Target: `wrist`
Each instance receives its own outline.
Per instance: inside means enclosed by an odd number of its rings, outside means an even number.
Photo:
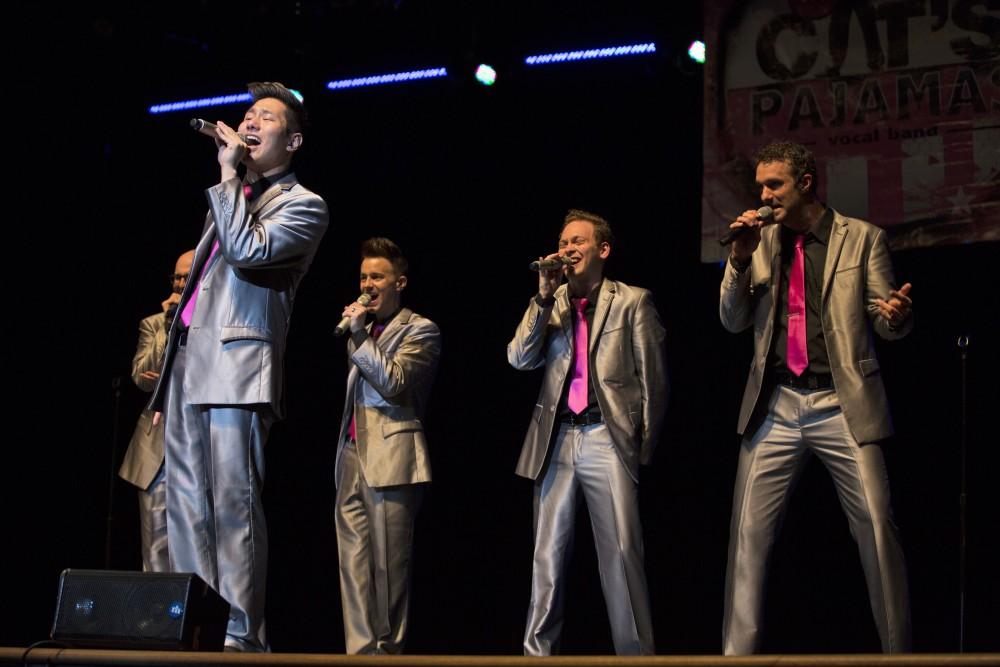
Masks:
[[[356,348],[359,348],[369,337],[368,332],[363,328],[355,331],[352,327],[350,334]]]
[[[744,258],[739,257],[735,252],[732,252],[729,257],[729,262],[738,272],[742,272],[750,267],[752,255]]]
[[[538,306],[544,308],[550,306],[554,303],[555,299],[553,293],[546,296],[540,291],[535,295],[535,301]]]
[[[888,329],[892,332],[897,332],[903,329],[907,323],[910,317],[910,313],[908,313],[899,320],[895,322],[890,319],[888,322]]]

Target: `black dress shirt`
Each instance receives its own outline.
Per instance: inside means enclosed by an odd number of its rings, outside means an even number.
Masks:
[[[826,348],[821,316],[823,275],[833,220],[833,210],[828,208],[816,223],[805,233],[804,250],[804,269],[807,349],[809,364],[804,374],[830,374],[829,356]],[[795,252],[795,239],[799,233],[782,225],[780,231],[781,273],[775,327],[769,365],[774,370],[787,370],[788,292],[789,276]]]

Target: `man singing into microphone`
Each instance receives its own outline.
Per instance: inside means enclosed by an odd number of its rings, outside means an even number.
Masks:
[[[762,203],[774,209],[774,225],[763,225],[756,211],[745,211],[730,227],[738,230],[721,285],[720,310],[722,324],[732,333],[754,327],[755,352],[739,415],[738,430],[742,438],[732,512],[723,631],[725,655],[753,654],[760,646],[767,564],[791,488],[810,453],[815,454],[830,472],[860,552],[872,608],[884,653],[906,652],[910,647],[909,603],[904,561],[891,514],[887,474],[879,442],[892,435],[892,426],[871,332],[889,340],[904,337],[913,326],[909,283],[896,290],[885,233],[869,223],[844,216],[823,204],[818,198],[815,157],[802,145],[780,141],[764,147],[756,156],[756,179]]]
[[[508,362],[519,371],[545,367],[543,382],[516,469],[517,474],[534,480],[534,548],[531,596],[523,647],[526,655],[557,654],[563,621],[564,577],[572,545],[578,494],[583,493],[590,514],[603,589],[617,655],[652,655],[655,649],[643,557],[643,541],[637,503],[639,464],[649,464],[663,421],[668,392],[664,352],[664,331],[648,291],[604,278],[604,266],[614,242],[608,221],[587,211],[569,210],[559,238],[559,251],[544,260],[566,257],[572,263],[559,269],[540,269],[538,293],[532,298],[508,348]]]
[[[366,306],[356,302],[346,306],[342,316],[349,319],[350,338],[347,345],[349,368],[345,405],[339,434],[335,473],[336,491],[336,518],[346,650],[349,654],[398,654],[403,651],[406,634],[414,521],[422,497],[423,485],[432,479],[422,420],[441,350],[440,332],[433,322],[401,306],[401,293],[408,284],[408,263],[399,247],[387,238],[370,238],[361,247],[360,288],[370,299]]]
[[[118,473],[120,477],[138,488],[141,549],[143,571],[162,572],[169,571],[166,513],[166,499],[164,462],[164,426],[162,422],[153,425],[153,414],[147,409],[140,415]],[[182,254],[176,261],[174,272],[170,277],[172,292],[161,304],[162,311],[144,318],[139,324],[139,339],[132,365],[132,379],[138,388],[146,392],[152,391],[159,376],[164,354],[167,331],[173,320],[194,259],[194,250]]]
[[[170,566],[173,571],[197,573],[231,604],[226,650],[261,651],[267,648],[264,619],[267,556],[267,534],[260,494],[264,478],[264,447],[271,424],[282,416],[283,362],[287,330],[295,292],[312,260],[329,220],[324,200],[300,185],[291,167],[293,155],[302,146],[305,110],[300,100],[280,83],[249,84],[253,102],[236,130],[220,121],[216,130],[221,182],[205,191],[210,208],[191,272],[169,334],[163,371],[149,407],[163,412],[166,420],[165,447]],[[242,162],[247,173],[241,181],[236,170]]]

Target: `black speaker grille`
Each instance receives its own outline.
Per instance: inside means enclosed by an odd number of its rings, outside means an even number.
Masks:
[[[67,570],[62,577],[53,632],[54,638],[70,641],[114,640],[118,639],[130,643],[177,645],[183,641],[184,617],[189,601],[191,574],[160,574],[75,570]]]

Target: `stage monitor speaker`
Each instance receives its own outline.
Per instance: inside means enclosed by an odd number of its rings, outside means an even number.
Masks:
[[[196,575],[187,573],[158,573],[100,570],[66,569],[61,575],[51,638],[77,647],[146,650],[222,651],[229,616],[229,604]]]

